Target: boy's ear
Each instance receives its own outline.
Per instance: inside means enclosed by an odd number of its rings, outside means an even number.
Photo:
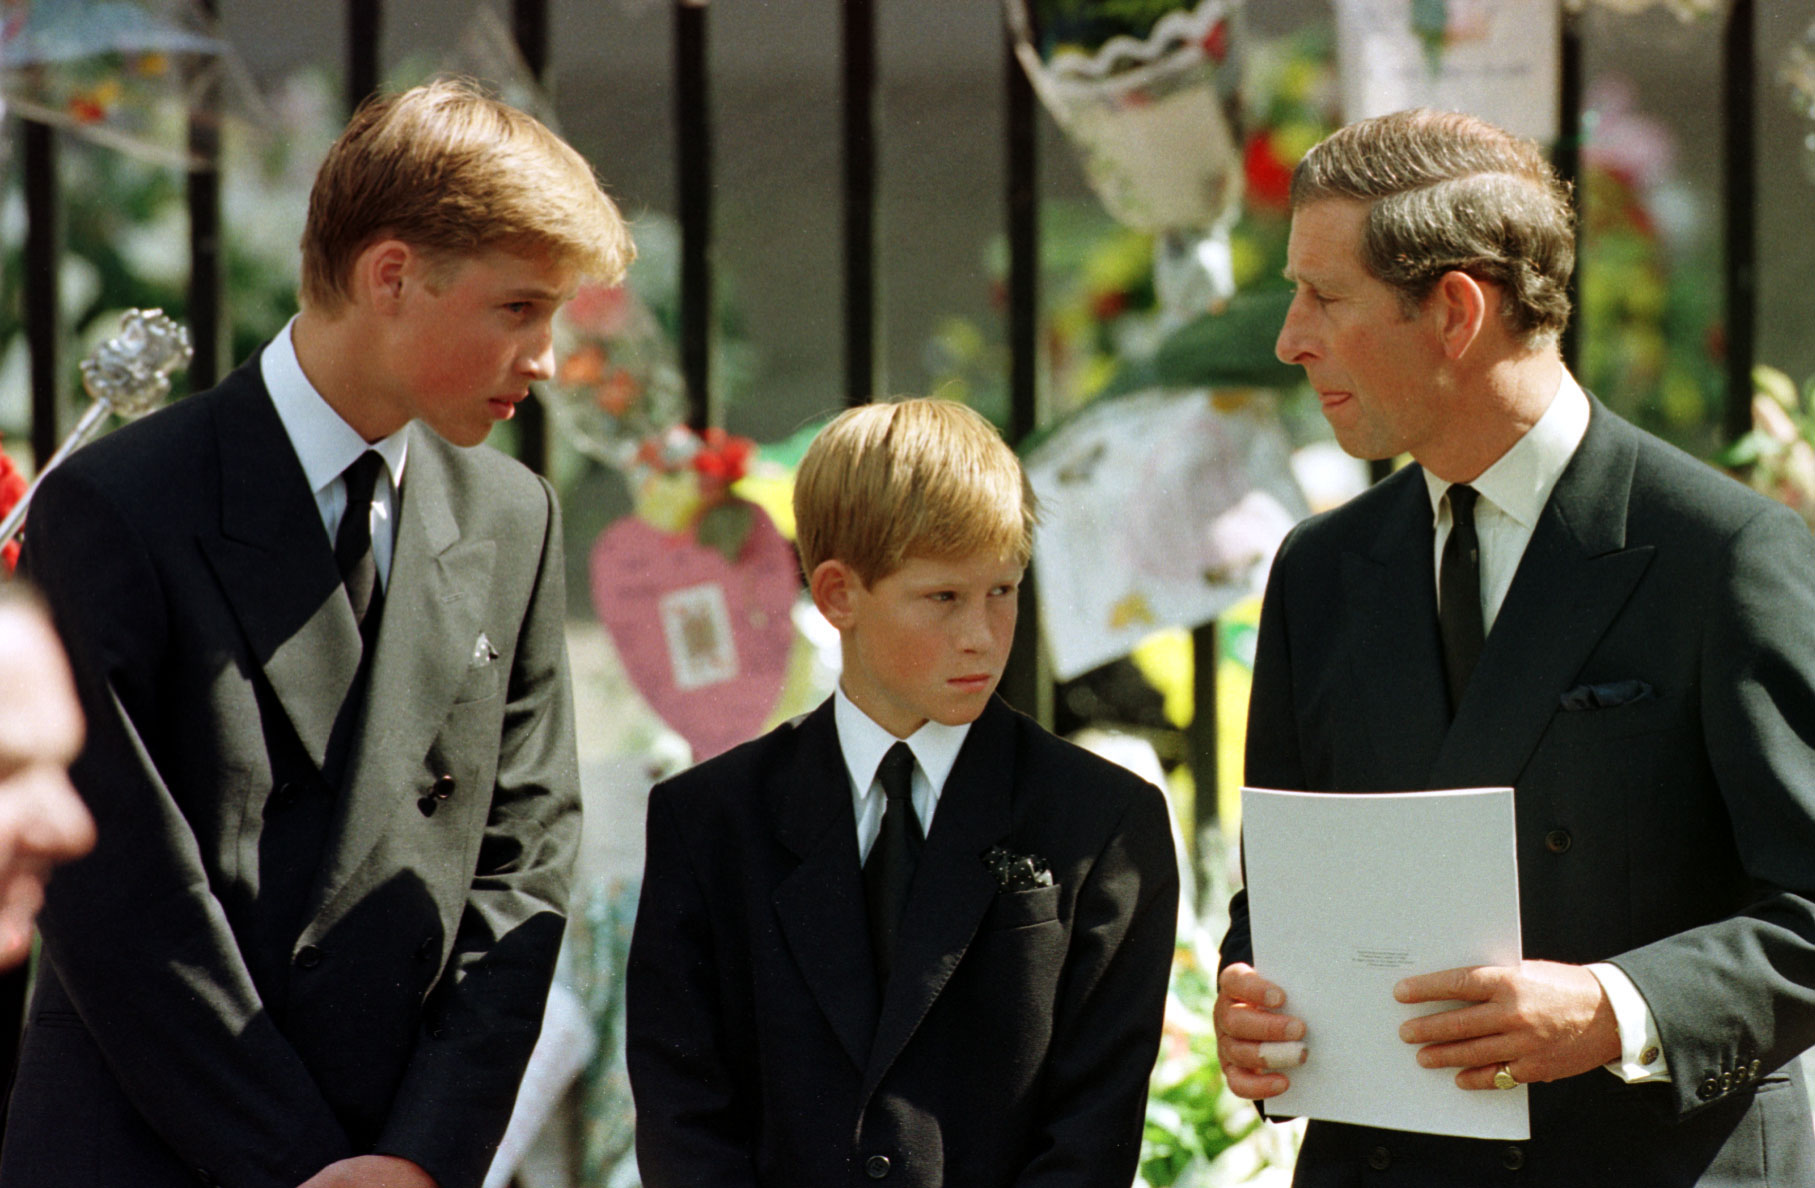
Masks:
[[[354,286],[375,310],[388,311],[397,307],[401,302],[405,287],[416,261],[416,255],[409,245],[400,240],[392,238],[375,242],[360,252],[354,263]]]
[[[816,607],[831,625],[843,632],[851,622],[854,615],[854,592],[863,585],[854,570],[846,563],[834,559],[821,562],[811,573],[808,585]]]

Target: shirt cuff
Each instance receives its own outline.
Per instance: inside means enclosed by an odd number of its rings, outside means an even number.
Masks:
[[[1622,1051],[1620,1059],[1602,1066],[1628,1083],[1666,1082],[1670,1080],[1669,1071],[1656,1022],[1644,998],[1627,975],[1617,967],[1608,963],[1595,963],[1585,967],[1596,977],[1609,999],[1621,1040]]]

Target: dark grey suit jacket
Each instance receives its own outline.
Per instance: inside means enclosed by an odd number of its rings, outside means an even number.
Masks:
[[[1165,806],[1157,790],[1127,772],[1052,736],[996,699],[973,726],[942,794],[916,874],[889,985],[879,994],[871,960],[851,794],[830,705],[660,785],[650,798],[646,871],[629,961],[627,1050],[636,1105],[638,1166],[648,1188],[747,1185],[800,1188],[883,1182],[921,1187],[1088,1186],[1127,1188],[1136,1166],[1175,933],[1178,878]],[[981,858],[994,845],[1047,859],[1053,886],[1002,891]]]
[[[1544,510],[1453,723],[1448,720],[1434,593],[1430,504],[1415,465],[1293,532],[1277,557],[1264,603],[1249,729],[1246,780],[1265,787],[1357,792],[1514,785],[1524,950],[1527,958],[1614,963],[1630,976],[1659,1022],[1673,1082],[1630,1086],[1602,1070],[1531,1089],[1533,1139],[1527,1144],[1486,1143],[1312,1122],[1296,1181],[1300,1185],[1472,1185],[1498,1183],[1588,1185],[1815,1184],[1815,1140],[1796,1055],[1815,1041],[1815,542],[1795,515],[1616,418],[1595,401],[1588,432]],[[1245,894],[1236,896],[1223,960],[1250,960]]]
[[[25,564],[47,594],[72,656],[90,737],[73,774],[99,825],[96,852],[55,875],[41,922],[46,945],[0,1160],[5,1186],[222,1184],[238,1188],[291,1188],[333,1160],[370,1151],[412,1158],[447,1188],[480,1184],[535,1037],[563,926],[578,810],[557,511],[548,486],[491,449],[461,450],[414,426],[380,633],[368,667],[315,503],[253,360],[220,384],[88,446],[48,478],[34,502]]]

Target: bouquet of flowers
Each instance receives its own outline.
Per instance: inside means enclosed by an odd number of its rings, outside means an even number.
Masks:
[[[1235,288],[1225,229],[1239,202],[1242,171],[1239,110],[1240,41],[1234,0],[1005,0],[1018,55],[1037,93],[1080,154],[1088,181],[1109,212],[1124,225],[1156,235],[1156,277],[1164,305],[1182,320],[1227,298]]]

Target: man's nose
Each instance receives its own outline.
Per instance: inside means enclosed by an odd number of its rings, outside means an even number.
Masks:
[[[1312,352],[1312,345],[1303,325],[1303,318],[1300,311],[1302,298],[1294,297],[1276,340],[1275,354],[1280,361],[1289,365],[1301,365]]]
[[[25,798],[17,843],[19,852],[55,862],[67,861],[85,855],[95,844],[95,827],[92,817],[61,766],[48,764],[36,773],[16,782],[0,795]]]

